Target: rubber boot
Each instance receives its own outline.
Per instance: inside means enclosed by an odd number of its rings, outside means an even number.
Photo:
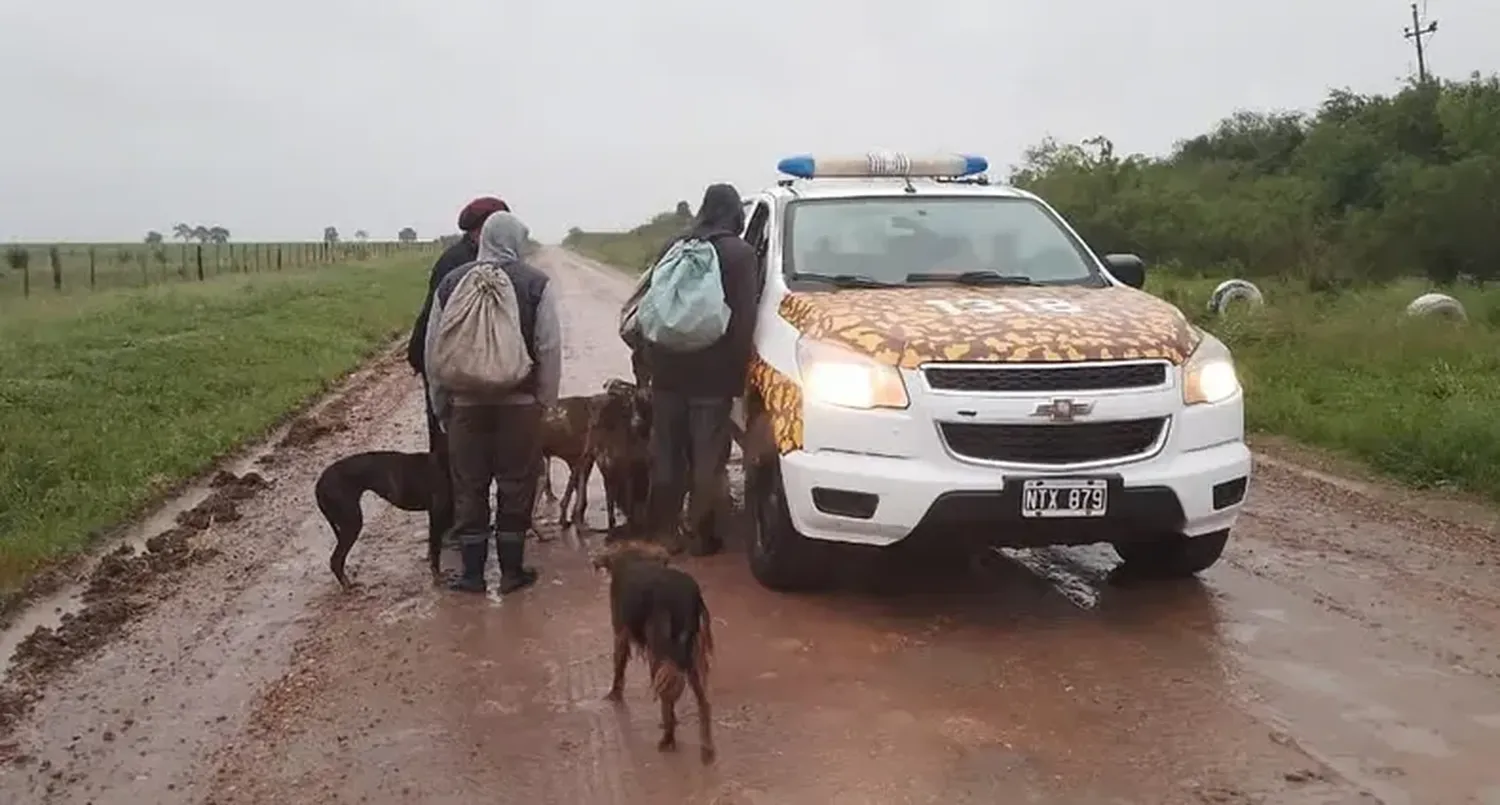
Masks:
[[[538,575],[534,569],[525,567],[523,563],[525,546],[524,534],[503,534],[496,541],[496,552],[501,574],[498,590],[502,595],[518,591],[532,585],[537,581]]]
[[[452,591],[475,593],[483,593],[487,590],[484,575],[485,564],[488,557],[488,546],[485,541],[475,543],[466,543],[461,546],[463,569],[462,576],[450,582],[449,587]]]

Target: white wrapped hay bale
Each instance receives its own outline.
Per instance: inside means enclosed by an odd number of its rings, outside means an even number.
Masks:
[[[1455,298],[1446,294],[1434,292],[1428,292],[1418,297],[1409,304],[1406,309],[1406,314],[1410,316],[1440,316],[1461,321],[1467,321],[1467,314],[1462,304]]]
[[[1230,279],[1219,284],[1213,292],[1208,302],[1208,310],[1216,315],[1222,315],[1232,302],[1243,301],[1254,307],[1258,307],[1264,304],[1264,299],[1260,290],[1251,282],[1241,279]]]

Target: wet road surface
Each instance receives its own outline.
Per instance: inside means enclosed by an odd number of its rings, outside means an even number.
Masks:
[[[1225,560],[1197,582],[1144,587],[1110,585],[1105,576],[1117,560],[1108,548],[1008,552],[978,561],[959,577],[894,579],[818,596],[776,595],[753,582],[740,551],[681,563],[699,578],[715,620],[718,655],[710,685],[719,755],[713,767],[699,765],[691,696],[680,704],[679,752],[659,754],[657,718],[640,665],[629,667],[624,708],[603,703],[611,662],[605,580],[587,567],[598,533],[561,534],[548,522],[529,559],[544,572],[538,587],[503,601],[442,593],[427,581],[422,518],[366,497],[367,527],[349,562],[361,590],[341,594],[325,566],[332,539],[311,501],[312,479],[331,458],[363,448],[422,449],[421,389],[400,361],[390,357],[353,382],[330,432],[303,446],[263,450],[270,490],[240,504],[241,519],[214,524],[198,538],[220,552],[183,571],[114,641],[43,685],[43,697],[0,752],[0,803],[833,803],[1384,803],[1500,805],[1500,558],[1495,514],[1472,508],[1432,514],[1443,503],[1323,477],[1277,459],[1259,460],[1248,509]],[[549,248],[540,259],[567,291],[567,393],[589,393],[629,366],[613,329],[627,281],[569,253]],[[4,636],[3,649],[52,614],[47,603]]]

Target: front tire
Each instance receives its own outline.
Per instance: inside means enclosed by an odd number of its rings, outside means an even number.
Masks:
[[[1220,560],[1231,531],[1227,529],[1195,537],[1176,535],[1155,540],[1114,544],[1114,548],[1123,561],[1125,570],[1144,576],[1158,578],[1187,578],[1208,569]]]
[[[831,584],[830,547],[800,534],[793,524],[786,501],[778,456],[766,458],[756,466],[747,467],[746,501],[751,511],[754,529],[748,551],[751,572],[758,582],[769,589],[785,592],[804,592],[825,589]]]

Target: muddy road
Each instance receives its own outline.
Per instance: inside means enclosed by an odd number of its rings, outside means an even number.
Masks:
[[[678,754],[656,752],[657,716],[639,666],[631,666],[622,710],[600,701],[609,683],[610,645],[604,579],[589,571],[586,555],[600,535],[560,535],[531,549],[540,585],[505,601],[447,594],[430,587],[423,555],[424,519],[366,498],[367,528],[349,562],[362,590],[341,594],[325,566],[332,540],[310,499],[315,473],[333,457],[363,448],[421,449],[421,388],[394,355],[352,379],[340,397],[227,470],[261,476],[193,490],[134,535],[144,554],[109,559],[83,604],[67,589],[18,616],[0,641],[18,659],[0,709],[13,728],[0,742],[0,803],[813,803],[1279,803],[1500,804],[1500,562],[1495,515],[1318,475],[1281,460],[1260,460],[1248,510],[1226,560],[1197,582],[1147,588],[1110,584],[1108,548],[1013,552],[978,562],[960,578],[906,578],[819,596],[774,595],[753,582],[740,551],[682,562],[699,577],[714,615],[719,654],[711,686],[720,759],[710,768],[698,764],[694,709],[684,700]],[[590,392],[628,367],[613,329],[626,280],[561,250],[539,258],[567,291],[567,393]],[[178,529],[144,547],[144,536]]]

